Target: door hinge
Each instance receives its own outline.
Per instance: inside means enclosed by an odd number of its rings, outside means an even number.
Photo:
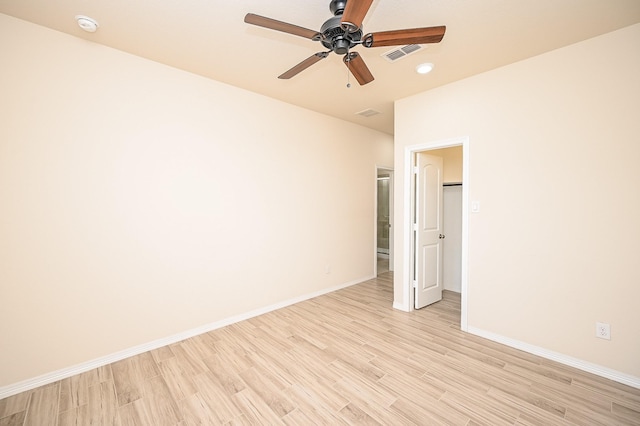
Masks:
[[[419,224],[416,223],[412,224],[412,229],[413,231],[417,231],[418,229],[418,225]]]
[[[418,166],[414,166],[413,168],[413,172],[414,174],[418,174],[419,170]]]
[[[413,280],[412,285],[413,288],[417,288],[417,280]]]

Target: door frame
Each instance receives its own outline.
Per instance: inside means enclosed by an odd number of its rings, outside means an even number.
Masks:
[[[412,214],[415,203],[415,197],[413,173],[415,153],[419,152],[458,146],[463,146],[463,166],[462,222],[461,285],[461,331],[468,331],[468,318],[467,314],[468,304],[468,247],[469,237],[468,233],[469,225],[469,189],[470,185],[469,174],[469,136],[433,141],[404,147],[403,206],[402,231],[404,236],[402,275],[402,290],[404,302],[403,306],[398,306],[394,302],[394,308],[409,312],[414,310],[414,297],[412,273],[414,265],[414,239],[412,221]]]
[[[378,208],[378,175],[380,171],[388,172],[390,177],[389,182],[389,212],[391,228],[389,234],[389,271],[393,273],[394,267],[393,268],[394,254],[394,244],[395,226],[394,222],[395,218],[394,213],[394,169],[390,167],[380,166],[376,165],[375,172],[374,211],[374,254],[373,252],[374,260],[374,276],[377,276],[377,269],[378,265],[377,258],[377,230]]]

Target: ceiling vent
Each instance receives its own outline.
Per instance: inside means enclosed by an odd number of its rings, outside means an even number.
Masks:
[[[423,46],[415,44],[412,44],[391,50],[380,55],[390,62],[394,62],[398,60],[416,52],[424,48]]]
[[[380,114],[380,112],[376,110],[372,109],[367,109],[356,113],[356,115],[360,115],[367,118],[373,116]]]

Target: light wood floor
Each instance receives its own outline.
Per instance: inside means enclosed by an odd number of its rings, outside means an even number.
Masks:
[[[459,331],[460,302],[457,294],[447,292],[443,301],[412,314],[391,310],[392,291],[391,274],[386,272],[377,279],[260,316],[0,401],[0,425],[221,425],[266,424],[313,425],[317,424],[456,425],[640,425],[640,391],[629,387],[533,356]]]

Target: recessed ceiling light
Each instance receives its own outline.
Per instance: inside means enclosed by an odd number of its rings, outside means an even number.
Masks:
[[[416,72],[420,74],[426,74],[430,72],[431,72],[434,67],[434,64],[430,63],[425,63],[418,65],[416,68]]]
[[[85,31],[88,32],[92,33],[96,31],[99,25],[98,24],[95,20],[87,16],[81,15],[76,15],[75,18],[80,28]]]

